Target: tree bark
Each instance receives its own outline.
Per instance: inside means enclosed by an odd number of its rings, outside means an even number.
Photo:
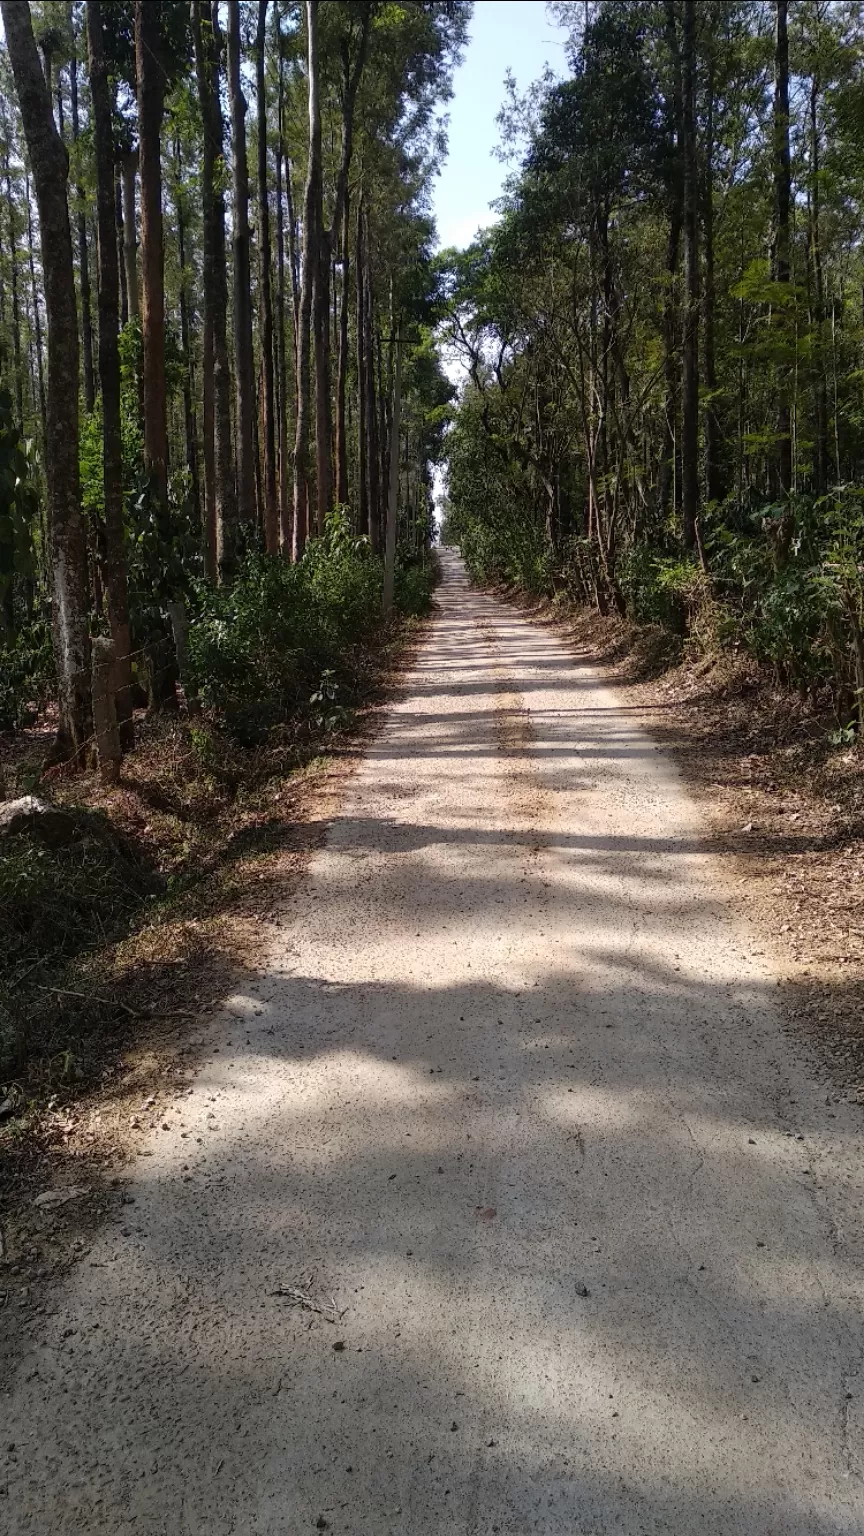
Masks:
[[[114,150],[111,91],[104,49],[101,0],[87,0],[87,28],[97,187],[99,371],[102,402],[104,517],[104,543],[102,573],[114,650],[114,677],[117,689],[117,716],[122,746],[129,751],[134,745],[132,702],[131,638],[124,528],[121,418],[121,384],[118,339],[119,307],[119,270],[115,214]]]
[[[141,199],[141,307],[143,358],[144,459],[162,506],[167,507],[167,414],[165,368],[164,269],[164,239],[162,205],[161,144],[165,74],[161,62],[160,8],[148,0],[135,0],[136,67],[138,91],[139,153]]]
[[[704,250],[704,294],[703,298],[704,350],[704,377],[708,400],[705,413],[706,483],[708,501],[716,503],[722,499],[724,492],[722,465],[720,457],[720,423],[715,396],[717,388],[715,341],[716,304],[714,238],[714,60],[712,42],[708,69],[706,127],[705,172],[703,226]]]
[[[264,489],[264,524],[265,546],[268,553],[278,555],[280,544],[280,515],[277,487],[276,427],[271,236],[267,157],[267,128],[265,54],[268,0],[259,0],[256,46],[256,71],[258,106],[258,199],[259,223],[260,322],[263,384]]]
[[[33,328],[35,343],[40,419],[43,447],[46,443],[48,414],[43,355],[43,337],[38,288],[36,279],[32,209],[29,178],[25,178],[25,198],[28,220],[28,253],[31,295],[33,310]],[[48,515],[50,520],[50,506]]]
[[[392,612],[394,597],[396,551],[398,525],[399,495],[399,461],[401,394],[401,344],[397,333],[394,344],[395,354],[390,452],[388,509],[386,533],[385,562],[383,590],[383,611],[386,618]],[[395,323],[398,328],[398,316],[393,315]]]
[[[124,234],[122,178],[118,166],[115,170],[115,240],[117,247],[117,252],[120,292],[120,314],[121,326],[125,326],[128,322],[129,317],[127,284],[124,255]]]
[[[136,183],[138,168],[138,153],[137,149],[123,155],[121,160],[124,266],[129,320],[137,320],[140,316],[140,303],[137,264]]]
[[[9,263],[15,381],[15,394],[19,427],[23,432],[24,420],[23,383],[20,312],[18,281],[17,245],[15,222],[15,207],[12,184],[7,126],[4,122],[4,175],[7,205],[9,237]]]
[[[311,330],[312,302],[319,256],[319,228],[317,223],[321,205],[321,122],[318,69],[318,0],[306,0],[309,144],[307,175],[304,202],[304,230],[300,296],[297,323],[297,413],[294,460],[294,506],[293,553],[295,560],[302,556],[308,534],[309,488],[311,468],[310,435],[311,379]]]
[[[790,281],[790,224],[791,188],[788,28],[788,0],[775,0],[775,71],[774,94],[774,180],[775,220],[774,277],[778,284],[788,285]],[[792,491],[793,475],[789,365],[781,359],[778,420],[778,480],[781,494],[787,495]],[[780,306],[780,322],[783,329],[782,345],[786,340],[785,333],[788,321],[784,306]]]
[[[813,481],[816,494],[823,494],[828,485],[828,428],[827,397],[824,360],[825,299],[821,233],[821,150],[819,120],[820,81],[815,71],[811,81],[809,105],[810,133],[811,185],[809,221],[809,239],[814,297],[812,318],[814,335],[812,372],[814,403],[814,460]]]
[[[698,228],[698,182],[695,121],[696,27],[695,0],[685,0],[683,34],[683,108],[685,283],[686,298],[682,393],[682,528],[684,547],[689,550],[696,547],[699,504],[699,341],[700,285]]]
[[[355,259],[355,281],[356,295],[355,330],[357,386],[358,454],[357,479],[358,530],[361,535],[369,535],[369,513],[367,457],[368,449],[366,416],[367,402],[366,300],[365,289],[364,240],[365,205],[362,193],[357,213]]]
[[[186,224],[182,186],[183,173],[179,135],[175,140],[178,190],[176,200],[177,246],[179,268],[179,308],[183,362],[183,385],[184,429],[187,467],[190,478],[193,509],[197,525],[203,528],[198,459],[197,430],[194,402],[194,370],[190,340],[189,310],[187,288],[189,277],[186,250]]]
[[[79,468],[79,356],[71,232],[67,196],[69,158],[53,122],[50,94],[42,73],[26,0],[0,0],[0,9],[36,189],[48,323],[48,391],[45,454],[51,530],[53,589],[52,619],[61,721],[59,746],[68,747],[78,764],[83,760],[92,725],[88,607],[89,586],[86,540],[81,508]]]
[[[230,404],[231,382],[227,342],[227,317],[228,305],[224,195],[217,175],[223,152],[224,134],[219,87],[219,47],[218,14],[212,0],[191,0],[193,33],[201,115],[204,127],[202,164],[203,262],[202,278],[203,298],[204,451],[206,498],[205,569],[209,580],[230,577],[235,547],[237,514]]]
[[[246,133],[246,101],[242,91],[241,64],[240,5],[233,2],[228,8],[228,53],[229,93],[233,149],[233,253],[233,311],[235,358],[238,516],[241,523],[253,526],[256,515],[256,499],[254,433],[255,389],[251,303],[251,248],[248,211],[249,197]]]
[[[659,498],[661,511],[666,517],[676,511],[680,493],[676,472],[677,466],[679,383],[679,362],[678,279],[682,229],[684,220],[683,123],[681,64],[676,6],[673,0],[665,0],[666,38],[672,74],[669,134],[670,183],[669,188],[669,224],[666,261],[667,289],[663,320],[665,377],[664,447],[660,465]]]
[[[288,481],[288,380],[286,354],[286,301],[284,208],[283,201],[284,135],[284,64],[278,7],[273,14],[279,59],[278,129],[276,159],[277,253],[277,333],[276,356],[277,378],[279,511],[280,519],[280,543],[283,554],[290,555],[291,523]]]
[[[339,318],[339,342],[337,372],[336,407],[336,503],[346,505],[349,499],[347,433],[347,382],[349,338],[350,212],[349,199],[347,194],[343,221],[341,263],[341,288]]]
[[[379,554],[381,547],[380,480],[378,416],[376,384],[376,357],[374,311],[369,243],[368,213],[364,221],[365,308],[365,343],[366,421],[367,439],[366,462],[368,521],[370,544],[373,554]]]
[[[85,195],[83,187],[79,182],[76,187],[78,251],[84,397],[85,408],[88,414],[92,413],[95,403],[95,387],[90,283]],[[73,144],[78,142],[80,131],[78,103],[78,56],[74,52],[70,61],[71,109]]]

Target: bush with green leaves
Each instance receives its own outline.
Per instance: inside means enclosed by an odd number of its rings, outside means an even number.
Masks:
[[[341,709],[356,702],[370,651],[382,637],[383,562],[371,554],[367,540],[352,535],[342,508],[336,508],[323,538],[313,541],[297,565],[257,555],[248,557],[232,585],[216,589],[199,586],[196,590],[190,636],[190,659],[194,680],[203,702],[238,740],[252,746],[289,720],[321,713],[322,698]],[[398,612],[415,614],[428,609],[434,578],[432,565],[397,572],[395,599]]]

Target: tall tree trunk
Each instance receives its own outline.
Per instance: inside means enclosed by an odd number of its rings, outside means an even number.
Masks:
[[[315,530],[319,535],[323,534],[327,517],[332,507],[333,493],[330,319],[331,232],[321,227],[323,207],[320,199],[316,214],[319,225],[319,234],[313,296],[312,330],[315,384],[316,460],[316,503]]]
[[[140,316],[140,305],[137,262],[136,181],[139,157],[137,149],[122,155],[121,166],[123,217],[124,265],[129,320],[137,320]]]
[[[347,47],[343,51],[342,147],[336,183],[332,224],[329,230],[324,226],[323,185],[318,186],[318,255],[313,305],[313,337],[314,341],[316,421],[317,526],[320,533],[333,503],[333,438],[331,381],[330,302],[332,257],[340,242],[341,227],[348,199],[348,181],[353,151],[354,115],[357,93],[365,62],[371,26],[372,6],[365,0],[361,6],[361,31],[356,55],[352,65]]]
[[[117,716],[122,747],[127,750],[133,746],[131,639],[124,532],[121,415],[121,384],[118,338],[119,310],[119,267],[116,234],[114,152],[111,91],[104,49],[101,0],[87,0],[87,30],[97,186],[99,370],[102,404],[104,515],[104,546],[102,570],[111,633],[115,650],[114,674],[117,692]]]
[[[25,202],[27,209],[28,237],[28,254],[33,320],[39,399],[40,420],[43,448],[47,439],[48,412],[43,357],[43,340],[39,293],[36,277],[32,209],[29,178],[25,178]]]
[[[788,0],[775,0],[774,157],[775,238],[774,257],[774,277],[778,284],[788,285],[790,281],[790,224],[791,188],[788,28]],[[793,483],[790,367],[784,360],[780,365],[780,402],[778,414],[778,472],[779,488],[782,494],[791,493]],[[785,304],[778,307],[784,334],[789,322]]]
[[[283,189],[284,145],[284,63],[278,6],[274,11],[274,23],[279,59],[278,128],[276,158],[277,256],[277,333],[276,360],[277,371],[278,451],[280,541],[283,554],[290,554],[291,525],[288,483],[288,380],[286,354],[286,312],[285,247]]]
[[[685,549],[692,549],[696,546],[699,505],[699,342],[700,286],[698,236],[698,184],[695,109],[696,65],[696,25],[695,0],[685,0],[683,34],[683,109],[685,284],[686,296],[682,401],[682,530]]]
[[[4,122],[4,175],[7,205],[9,236],[9,263],[15,390],[18,424],[22,431],[24,425],[23,380],[20,311],[18,281],[17,242],[15,217],[16,213],[11,176],[8,131]]]
[[[115,239],[117,247],[120,294],[120,316],[121,326],[128,324],[129,315],[127,282],[124,255],[124,232],[122,180],[118,164],[115,168]]]
[[[231,381],[227,345],[227,319],[228,303],[224,196],[218,174],[223,151],[224,131],[220,101],[218,12],[215,0],[191,0],[193,33],[201,115],[204,127],[202,164],[203,260],[202,282],[203,299],[204,450],[207,515],[205,546],[205,570],[210,580],[231,575],[237,516],[230,404]]]
[[[309,485],[311,468],[310,433],[311,378],[310,371],[312,302],[319,257],[319,228],[317,222],[321,206],[322,165],[321,122],[318,69],[318,0],[306,0],[309,141],[307,175],[304,202],[304,220],[301,286],[297,325],[297,414],[294,461],[294,559],[302,556],[308,534],[309,520]]]
[[[715,103],[713,42],[711,42],[708,71],[707,94],[704,205],[704,295],[703,299],[704,333],[704,379],[708,398],[705,413],[706,479],[707,496],[710,502],[719,502],[724,494],[723,472],[720,457],[720,424],[716,398],[717,385],[715,343],[716,304],[714,240],[714,117]]]
[[[366,418],[367,438],[367,496],[370,545],[374,554],[381,552],[381,525],[378,405],[376,386],[376,345],[371,265],[370,260],[368,214],[365,220],[365,298],[366,302],[365,327]]]
[[[392,406],[388,497],[383,594],[383,613],[388,617],[392,610],[394,598],[395,569],[399,506],[399,466],[401,387],[401,343],[397,333],[394,342],[395,357]],[[391,301],[391,317],[398,330],[399,318],[394,314]]]
[[[92,321],[85,196],[83,187],[79,182],[76,187],[78,252],[84,396],[85,410],[92,414],[95,402],[95,388]],[[70,63],[71,111],[73,142],[77,144],[80,131],[78,101],[78,62],[77,55],[74,51]]]
[[[671,78],[669,122],[669,222],[666,259],[667,285],[663,323],[665,390],[664,446],[660,464],[659,497],[661,511],[667,518],[676,510],[680,492],[677,477],[679,378],[679,338],[678,291],[681,237],[684,220],[683,127],[681,64],[675,0],[665,0],[665,35],[670,58]]]
[[[89,584],[86,540],[81,508],[79,468],[79,366],[76,301],[67,192],[69,157],[53,123],[50,95],[43,76],[33,33],[29,5],[21,0],[0,0],[0,8],[37,195],[48,323],[48,385],[46,451],[46,475],[51,515],[53,590],[52,617],[61,720],[60,741],[82,762],[92,725],[88,609]]]
[[[355,272],[356,301],[355,328],[357,390],[358,452],[357,479],[358,528],[360,535],[369,535],[369,513],[367,457],[368,448],[366,419],[367,399],[366,305],[365,286],[364,241],[365,204],[361,193],[356,222]]]
[[[341,288],[339,318],[339,338],[336,399],[336,486],[335,493],[337,504],[346,505],[349,499],[348,478],[347,421],[347,379],[349,346],[350,250],[350,210],[349,199],[347,195],[343,220],[341,263]]]
[[[187,467],[190,478],[193,508],[197,525],[203,528],[198,461],[197,427],[194,404],[194,366],[191,352],[189,314],[187,287],[189,279],[186,251],[186,225],[183,194],[183,174],[180,141],[178,136],[175,143],[178,191],[176,202],[177,241],[180,280],[179,289],[179,307],[183,361],[183,385],[184,429]]]
[[[288,223],[288,250],[292,300],[295,361],[296,370],[297,337],[300,303],[300,281],[298,269],[297,238],[296,220],[294,207],[292,186],[293,168],[290,158],[286,158],[286,177],[285,182],[286,208]]]
[[[141,201],[141,306],[143,358],[144,449],[146,463],[162,506],[167,506],[167,416],[165,366],[164,267],[164,242],[162,202],[161,144],[165,73],[161,61],[160,8],[148,0],[135,0],[136,67],[138,88],[139,150]]]
[[[264,524],[265,546],[269,554],[278,554],[280,545],[280,517],[277,489],[276,419],[275,396],[271,237],[267,155],[267,127],[265,53],[268,0],[259,0],[256,46],[256,71],[258,106],[258,197],[259,219],[260,321],[263,383],[264,491]]]
[[[231,3],[228,8],[228,55],[229,93],[233,149],[233,301],[236,385],[237,488],[239,520],[246,525],[254,525],[256,514],[255,455],[254,446],[255,387],[251,300],[251,249],[248,212],[249,196],[246,133],[246,101],[242,90],[241,65],[240,5]]]
[[[824,493],[828,483],[828,419],[824,351],[825,305],[824,275],[821,236],[821,150],[819,120],[820,81],[815,71],[811,81],[809,105],[810,134],[811,184],[809,219],[809,238],[814,298],[812,320],[814,336],[812,371],[814,403],[814,488],[818,494]]]

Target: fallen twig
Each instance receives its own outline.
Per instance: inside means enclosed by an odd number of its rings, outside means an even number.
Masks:
[[[325,1321],[335,1324],[345,1315],[344,1311],[339,1311],[334,1297],[330,1298],[329,1303],[322,1304],[316,1300],[310,1291],[298,1286],[279,1286],[269,1294],[288,1300],[290,1305],[295,1306],[323,1317]]]
[[[66,996],[78,998],[90,1002],[96,1002],[108,1007],[118,1007],[134,1018],[141,1018],[143,1014],[117,999],[107,999],[97,994],[88,994],[78,991],[53,987],[40,986],[39,989],[59,996]]]

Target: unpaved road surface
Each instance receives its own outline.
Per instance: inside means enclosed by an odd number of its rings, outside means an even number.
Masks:
[[[328,1529],[338,1536],[481,1536],[538,1532],[551,1536],[858,1536],[864,1531],[861,1218],[864,1176],[858,1112],[829,1101],[783,1035],[770,961],[735,913],[734,892],[704,849],[700,815],[668,761],[587,665],[505,606],[469,591],[456,558],[448,554],[439,620],[300,890],[281,915],[269,973],[240,986],[215,1027],[190,1091],[159,1108],[157,1127],[140,1135],[125,1226],[108,1227],[50,1304],[42,1331],[0,1399],[0,1524],[5,1532],[288,1536]]]

